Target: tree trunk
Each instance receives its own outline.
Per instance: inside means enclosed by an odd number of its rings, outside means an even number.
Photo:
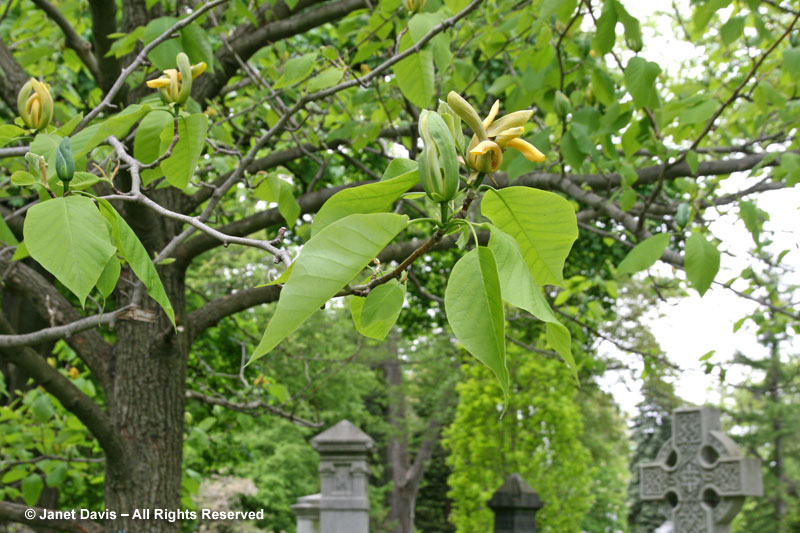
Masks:
[[[180,531],[180,521],[156,520],[155,509],[174,511],[181,509],[182,460],[186,370],[189,347],[188,338],[182,323],[185,313],[185,272],[174,264],[158,268],[162,283],[175,312],[177,332],[157,303],[143,292],[138,304],[142,311],[151,315],[155,321],[119,321],[116,330],[117,336],[109,368],[109,386],[106,392],[108,413],[123,443],[124,458],[106,457],[105,507],[117,514],[116,519],[104,521],[107,533],[162,532]],[[150,253],[161,249],[180,228],[173,222],[160,220],[142,207],[125,206],[124,216]],[[164,191],[158,201],[164,205],[180,201],[177,193]],[[134,519],[134,512],[148,508],[151,514],[148,520]],[[124,301],[130,301],[130,295],[121,295]],[[129,272],[131,282],[137,281]]]
[[[767,378],[767,384],[772,404],[776,410],[772,425],[772,429],[774,437],[774,463],[772,469],[777,480],[777,491],[775,497],[774,504],[776,523],[776,531],[780,531],[787,515],[786,492],[787,483],[784,460],[783,417],[781,386],[782,381],[779,342],[773,339],[770,343],[770,365]]]

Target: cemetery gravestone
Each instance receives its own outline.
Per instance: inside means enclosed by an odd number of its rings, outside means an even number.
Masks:
[[[721,431],[719,410],[709,407],[676,409],[673,413],[673,436],[663,445],[654,463],[641,464],[641,496],[643,500],[662,501],[671,507],[670,514],[675,533],[729,533],[731,521],[740,510],[746,496],[762,496],[763,490],[760,461],[743,457],[737,445]]]
[[[536,512],[544,506],[537,492],[529,486],[520,475],[515,473],[510,476],[505,482],[493,495],[487,504],[494,513],[495,518],[494,533],[536,533]]]
[[[310,441],[320,457],[319,469],[321,481],[321,494],[301,497],[292,508],[298,518],[297,525],[297,533],[369,533],[368,469],[366,456],[374,446],[373,440],[366,434],[346,419],[316,436]]]

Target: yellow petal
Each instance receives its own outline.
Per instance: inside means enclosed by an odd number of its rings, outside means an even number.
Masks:
[[[499,100],[496,100],[493,105],[490,111],[488,116],[483,120],[484,128],[489,128],[499,111],[499,107],[500,103]]]
[[[170,82],[169,78],[162,76],[162,77],[152,80],[147,81],[146,84],[149,88],[153,88],[154,89],[169,86]]]
[[[502,150],[494,141],[482,141],[469,151],[469,158],[470,166],[474,169],[483,172],[493,172],[497,170],[502,162]]]
[[[519,151],[527,160],[537,163],[545,161],[545,155],[534,146],[521,138],[515,138],[507,142],[507,147],[513,148]]]
[[[493,137],[497,135],[501,132],[510,128],[524,126],[529,121],[533,114],[533,110],[523,110],[507,114],[493,122],[487,133],[489,137]]]
[[[192,78],[194,79],[196,78],[206,70],[207,66],[205,62],[201,62],[199,63],[191,66]]]
[[[518,127],[510,128],[501,132],[496,136],[494,140],[501,148],[505,148],[509,142],[513,139],[520,137],[524,132],[524,127]]]

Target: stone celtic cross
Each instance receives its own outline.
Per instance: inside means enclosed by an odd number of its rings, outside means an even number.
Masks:
[[[729,533],[731,520],[740,510],[746,496],[762,496],[763,490],[760,460],[743,457],[737,445],[721,431],[719,411],[713,407],[681,408],[673,411],[673,435],[662,447],[654,463],[640,464],[641,496],[643,500],[661,501],[669,506],[674,533]]]

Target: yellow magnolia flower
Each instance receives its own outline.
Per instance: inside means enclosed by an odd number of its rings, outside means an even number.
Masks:
[[[531,162],[544,162],[545,156],[536,147],[521,138],[524,131],[524,126],[533,115],[533,110],[524,110],[511,113],[495,120],[499,111],[499,99],[495,102],[486,118],[482,122],[470,104],[454,91],[448,95],[448,103],[455,112],[472,127],[474,134],[467,150],[467,165],[477,171],[487,173],[495,172],[501,165],[503,152],[508,148],[512,148],[518,151]]]
[[[35,79],[31,78],[23,85],[18,95],[18,113],[27,127],[36,130],[43,130],[50,122],[53,115],[54,106],[52,98],[47,85]]]
[[[161,77],[146,82],[148,87],[159,89],[163,100],[168,103],[173,103],[182,104],[186,102],[191,92],[192,81],[206,70],[206,65],[204,61],[190,66],[188,56],[182,52],[177,55],[176,60],[178,69],[167,69]]]

